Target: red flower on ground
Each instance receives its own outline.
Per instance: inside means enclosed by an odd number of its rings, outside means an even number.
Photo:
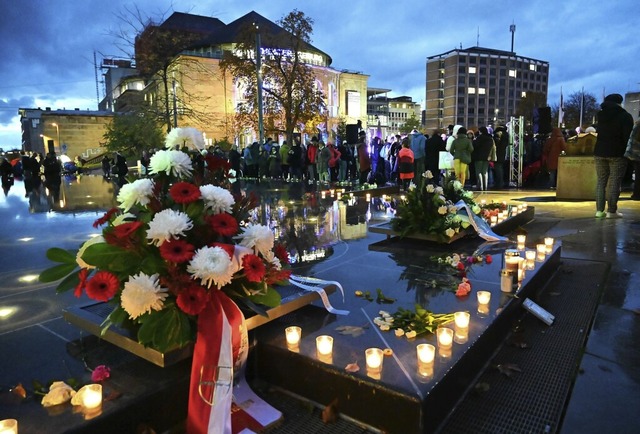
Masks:
[[[247,278],[250,282],[261,282],[265,275],[266,269],[264,262],[257,256],[253,254],[246,254],[242,259],[242,263],[245,274]]]
[[[462,282],[459,284],[457,289],[455,293],[456,296],[461,297],[466,296],[470,293],[471,289],[471,286],[469,282],[465,277]]]
[[[280,244],[276,244],[274,247],[274,253],[275,255],[280,261],[283,265],[289,264],[289,255],[284,245]]]
[[[231,215],[223,212],[209,217],[208,222],[211,226],[215,232],[222,236],[232,236],[238,233],[238,223],[236,219]]]
[[[117,293],[120,283],[117,277],[113,274],[107,271],[98,271],[86,284],[86,293],[91,299],[99,301],[108,301]]]
[[[181,203],[181,204],[194,202],[200,198],[201,194],[199,188],[192,184],[187,182],[178,182],[169,189],[169,193],[172,199],[177,203]]]
[[[84,268],[83,267],[78,274],[79,283],[76,286],[74,292],[74,296],[78,298],[82,296],[82,291],[85,287],[87,282],[88,270]]]
[[[190,315],[199,315],[205,307],[208,300],[208,293],[201,285],[191,284],[186,287],[178,294],[176,302],[179,308],[184,312]]]
[[[181,239],[172,239],[160,245],[159,250],[162,258],[170,262],[180,263],[190,261],[194,254],[195,247],[186,241]]]
[[[91,380],[94,382],[100,382],[105,380],[109,378],[110,376],[110,368],[105,365],[98,365],[92,372],[91,376]]]
[[[94,220],[93,227],[96,228],[108,222],[113,215],[118,212],[118,208],[111,208],[110,210],[106,212],[103,216],[95,221]]]

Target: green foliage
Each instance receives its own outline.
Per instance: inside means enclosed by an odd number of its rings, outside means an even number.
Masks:
[[[399,129],[401,133],[406,134],[410,133],[413,129],[420,130],[421,128],[421,121],[416,117],[415,113],[411,113],[411,115]]]
[[[414,331],[419,335],[427,332],[432,333],[440,326],[455,320],[455,313],[441,314],[436,314],[416,304],[414,311],[406,309],[399,308],[397,312],[392,315],[394,319],[393,324],[393,329],[401,329],[405,332]]]
[[[106,131],[103,137],[106,142],[105,146],[107,150],[112,152],[119,151],[125,154],[132,155],[141,155],[143,150],[150,150],[156,148],[162,148],[164,141],[164,135],[158,125],[154,116],[148,114],[142,113],[136,113],[116,114],[111,123],[107,126]]]
[[[175,346],[182,347],[186,345],[194,339],[192,327],[188,316],[181,312],[176,305],[167,303],[163,309],[154,313],[153,315],[146,314],[141,317],[139,321],[141,325],[138,331],[138,340],[142,345],[152,347],[161,352],[165,352],[171,349]]]

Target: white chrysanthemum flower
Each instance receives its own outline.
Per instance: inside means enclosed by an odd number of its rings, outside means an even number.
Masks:
[[[177,147],[178,151],[185,146],[192,149],[200,150],[204,149],[205,143],[203,133],[197,129],[192,127],[187,127],[183,128],[175,128],[171,130],[166,137],[165,142],[165,146],[168,150]]]
[[[428,170],[422,175],[426,178],[429,179],[433,179],[434,176],[433,175],[431,171],[429,170]]]
[[[123,213],[125,214],[118,215],[112,222],[113,226],[117,226],[134,220],[137,219],[135,215],[131,213]]]
[[[276,270],[280,270],[282,267],[281,262],[278,257],[277,257],[273,251],[269,251],[265,256],[264,254],[264,258],[267,262],[271,263]]]
[[[460,181],[456,180],[454,181],[453,182],[453,188],[456,190],[461,190],[463,187],[462,183]]]
[[[456,206],[454,205],[449,205],[448,208],[448,212],[451,214],[456,214],[458,210]]]
[[[444,195],[444,191],[442,187],[441,186],[437,186],[439,187],[436,187],[434,191],[436,195],[437,194],[440,195]]]
[[[438,207],[438,212],[440,215],[444,215],[447,214],[447,206],[443,205],[443,206]]]
[[[91,238],[84,243],[80,248],[77,253],[76,258],[76,262],[81,268],[92,269],[96,268],[96,266],[87,263],[82,257],[87,248],[92,245],[105,242],[104,238],[100,235],[101,236],[96,236]]]
[[[124,283],[124,288],[121,295],[121,304],[123,308],[129,315],[130,319],[135,319],[144,314],[151,312],[151,310],[159,311],[163,308],[165,300],[168,294],[168,289],[161,287],[158,280],[159,274],[149,276],[143,273],[140,273],[134,276],[130,276],[128,281]]]
[[[231,213],[235,200],[232,194],[226,189],[208,184],[206,185],[200,186],[200,191],[203,202],[204,200],[205,209],[211,209],[212,213],[216,214],[224,212]]]
[[[426,187],[426,191],[429,193],[434,193],[435,191],[435,186],[432,184],[428,184]]]
[[[172,175],[183,178],[191,175],[193,169],[190,157],[185,152],[174,150],[159,150],[150,159],[149,168],[150,166],[150,173],[155,174],[162,172],[164,172],[168,175]]]
[[[147,239],[149,239],[151,244],[159,246],[164,242],[180,236],[184,236],[186,231],[192,229],[193,225],[192,221],[186,213],[169,209],[165,209],[156,214],[149,224],[149,228],[147,231]]]
[[[118,203],[120,203],[119,208],[122,208],[126,212],[130,210],[134,205],[138,204],[142,206],[148,205],[153,194],[154,182],[150,179],[144,178],[136,180],[132,183],[125,184],[121,187],[117,196]]]
[[[225,286],[231,282],[234,271],[232,265],[232,261],[228,253],[220,247],[204,247],[196,251],[186,270],[191,274],[194,279],[200,279],[202,284],[210,288],[213,283],[219,288]]]
[[[453,229],[449,228],[445,230],[445,235],[450,238],[451,237],[455,234],[455,231]]]
[[[249,224],[244,230],[242,234],[238,236],[240,240],[239,244],[246,247],[255,249],[253,251],[260,253],[264,257],[274,248],[274,234],[272,230],[265,225]]]

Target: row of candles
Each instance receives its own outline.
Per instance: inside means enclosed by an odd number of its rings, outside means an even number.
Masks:
[[[100,411],[103,399],[102,384],[89,384],[82,387],[76,394],[72,402],[74,405],[76,400],[84,413],[94,415]],[[18,434],[18,423],[17,419],[7,419],[3,420],[0,420],[0,434]]]
[[[334,190],[336,189],[332,189],[328,191],[331,198],[336,197],[337,201],[342,199],[342,195],[346,193],[346,189]],[[371,193],[366,193],[365,197],[367,202],[371,202],[371,197],[372,199]],[[327,197],[327,191],[321,191],[321,199],[326,199]],[[386,200],[387,196],[383,194],[381,197],[383,201]]]
[[[453,342],[461,344],[467,342],[470,319],[470,313],[461,311],[454,314],[454,320],[455,328],[445,327],[439,327],[436,331],[437,345],[441,356],[450,358]],[[367,348],[365,352],[366,374],[378,379],[382,371],[385,352],[379,348]],[[334,337],[327,335],[316,336],[316,351],[318,359],[324,362],[332,363]],[[434,364],[436,349],[434,345],[425,343],[416,345],[419,373],[424,377],[424,372],[425,365]],[[302,331],[300,326],[290,326],[285,329],[285,336],[288,349],[298,352]],[[478,291],[478,302],[488,310],[488,305],[492,294],[487,291]]]

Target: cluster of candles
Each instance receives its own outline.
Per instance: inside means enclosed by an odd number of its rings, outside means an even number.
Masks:
[[[511,216],[512,217],[517,215],[521,213],[527,209],[527,204],[523,203],[516,206],[512,206],[508,209],[501,210],[498,214],[490,217],[490,225],[493,226],[502,222]],[[480,205],[485,205],[487,201],[482,200]],[[506,208],[506,202],[503,202],[503,206]]]
[[[330,189],[329,192],[331,198],[336,197],[339,201],[344,193],[345,195],[346,189],[343,188],[338,190],[334,189]],[[321,191],[321,199],[326,199],[327,195],[327,191]]]

